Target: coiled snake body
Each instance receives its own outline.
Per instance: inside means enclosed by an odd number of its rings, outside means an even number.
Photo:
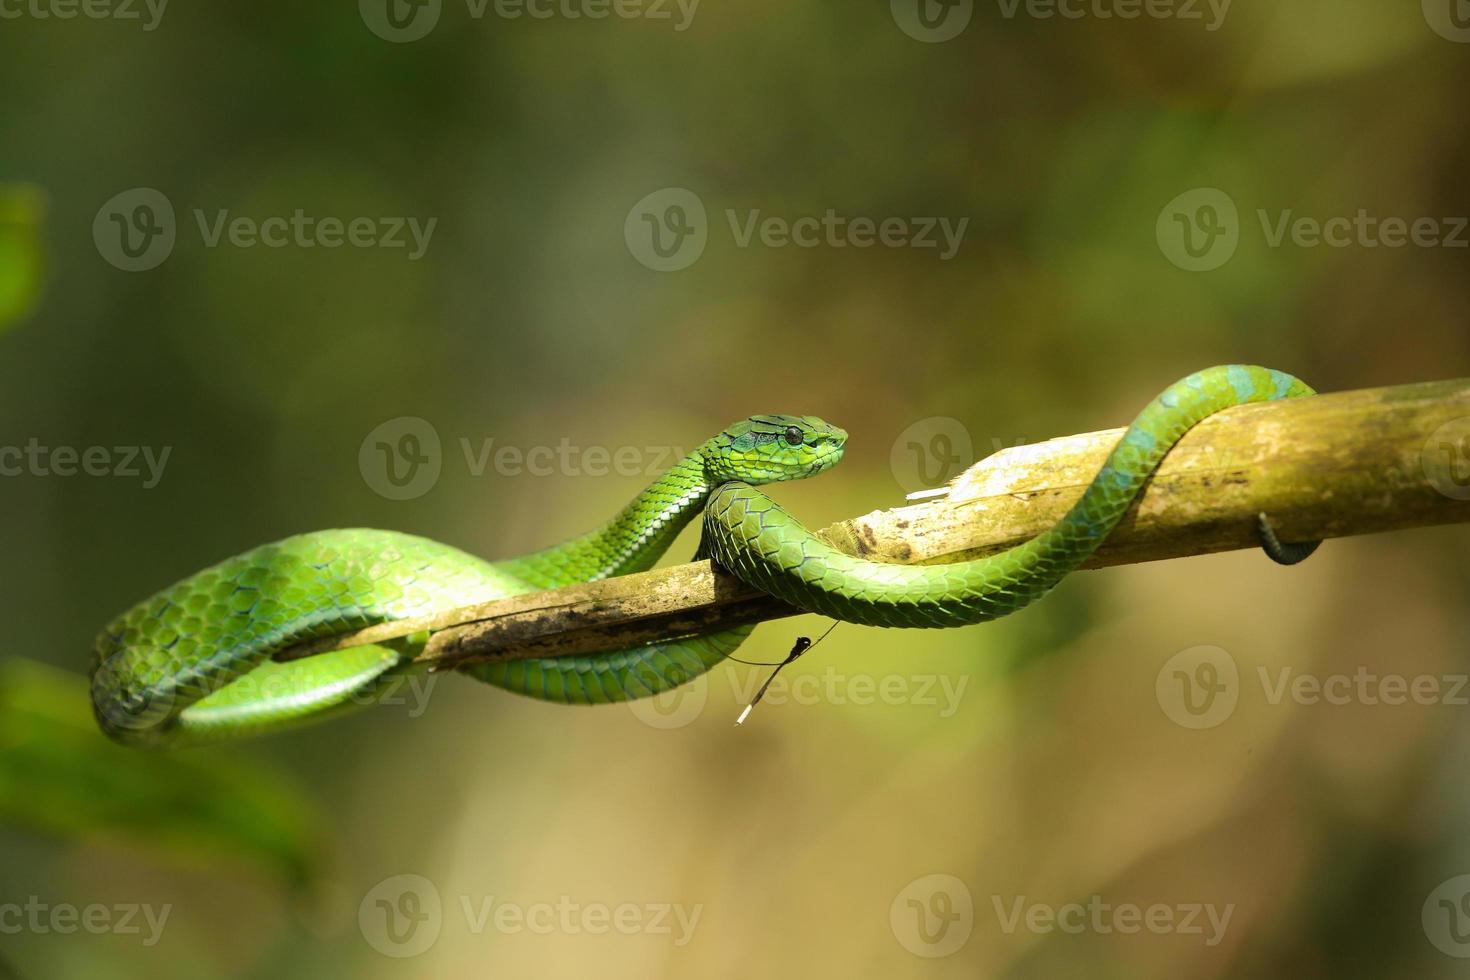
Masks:
[[[170,586],[120,616],[99,635],[92,658],[92,697],[99,725],[119,742],[173,744],[268,731],[365,702],[409,668],[422,637],[275,663],[271,656],[297,644],[379,623],[650,568],[689,521],[703,513],[703,546],[714,560],[750,584],[805,610],[868,625],[895,627],[950,627],[987,621],[1021,608],[1040,597],[1086,560],[1107,537],[1169,449],[1198,421],[1231,405],[1309,395],[1313,390],[1287,373],[1235,364],[1198,371],[1166,389],[1137,416],[1081,498],[1059,523],[1034,539],[989,557],[946,565],[906,566],[870,561],[839,552],[807,530],[756,486],[820,474],[841,459],[847,433],[815,417],[756,416],[727,428],[680,461],[601,528],[553,548],[493,563],[431,540],[386,530],[319,530],[255,548]],[[676,638],[614,652],[462,667],[462,671],[482,681],[525,695],[564,703],[597,704],[650,696],[694,678],[730,655],[750,633],[749,626],[714,634]],[[1266,528],[1266,543],[1275,558],[1285,549]]]

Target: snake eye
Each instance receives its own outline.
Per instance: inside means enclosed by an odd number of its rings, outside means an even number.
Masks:
[[[802,433],[798,427],[793,425],[786,429],[784,434],[786,442],[792,446],[797,446],[801,444],[803,440]]]

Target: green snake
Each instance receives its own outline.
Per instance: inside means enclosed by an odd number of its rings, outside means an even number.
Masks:
[[[429,539],[386,530],[336,529],[303,534],[252,549],[178,582],[125,612],[103,630],[93,650],[91,691],[98,724],[112,738],[130,744],[175,745],[270,731],[366,703],[414,666],[424,635],[278,662],[272,656],[295,645],[381,623],[651,568],[690,520],[703,515],[701,551],[745,582],[809,612],[868,625],[890,627],[954,627],[988,621],[1033,603],[1084,562],[1108,536],[1170,448],[1198,421],[1231,405],[1310,395],[1314,390],[1290,375],[1261,367],[1230,365],[1198,371],[1167,388],[1135,418],[1079,500],[1054,527],[1028,541],[988,557],[948,564],[912,566],[866,560],[837,550],[813,534],[756,486],[817,475],[841,460],[847,433],[811,416],[755,416],[728,427],[685,456],[603,526],[555,547],[503,561],[487,561]],[[460,672],[521,695],[568,704],[602,704],[646,697],[687,682],[729,657],[751,632],[749,626],[706,635],[677,636],[620,651],[465,666]],[[1315,544],[1283,545],[1262,518],[1261,532],[1268,554],[1286,563],[1301,559]]]

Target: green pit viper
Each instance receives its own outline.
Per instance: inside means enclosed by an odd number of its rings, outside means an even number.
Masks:
[[[106,734],[128,744],[176,745],[274,730],[366,703],[409,670],[425,636],[277,662],[272,655],[296,645],[380,623],[651,568],[691,519],[703,514],[702,552],[744,581],[806,611],[866,625],[890,627],[954,627],[991,620],[1033,603],[1084,562],[1107,537],[1170,448],[1198,421],[1231,405],[1311,395],[1312,389],[1287,373],[1234,364],[1198,371],[1167,388],[1137,416],[1079,500],[1055,526],[1033,539],[986,558],[943,565],[911,566],[871,561],[840,552],[816,537],[756,486],[811,477],[840,461],[847,433],[811,416],[755,416],[728,427],[675,464],[605,525],[556,547],[493,563],[429,539],[385,530],[337,529],[303,534],[252,549],[172,585],[127,611],[103,630],[93,651],[91,692],[96,716]],[[732,654],[753,629],[749,626],[703,636],[679,636],[615,652],[464,666],[460,672],[519,694],[567,704],[601,704],[651,696],[699,676]],[[1262,516],[1258,526],[1268,555],[1286,564],[1305,558],[1315,543],[1282,544]]]

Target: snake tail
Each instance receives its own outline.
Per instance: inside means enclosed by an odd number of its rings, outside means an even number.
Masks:
[[[942,565],[910,566],[867,560],[841,552],[814,535],[761,491],[735,482],[718,488],[705,511],[705,535],[714,558],[745,582],[809,612],[869,625],[893,627],[953,627],[988,621],[1015,611],[1040,598],[1085,561],[1111,533],[1165,455],[1192,426],[1212,414],[1235,405],[1311,395],[1314,390],[1289,374],[1261,367],[1232,365],[1211,368],[1192,374],[1167,388],[1135,418],[1079,500],[1055,526],[1026,542],[985,558]]]

